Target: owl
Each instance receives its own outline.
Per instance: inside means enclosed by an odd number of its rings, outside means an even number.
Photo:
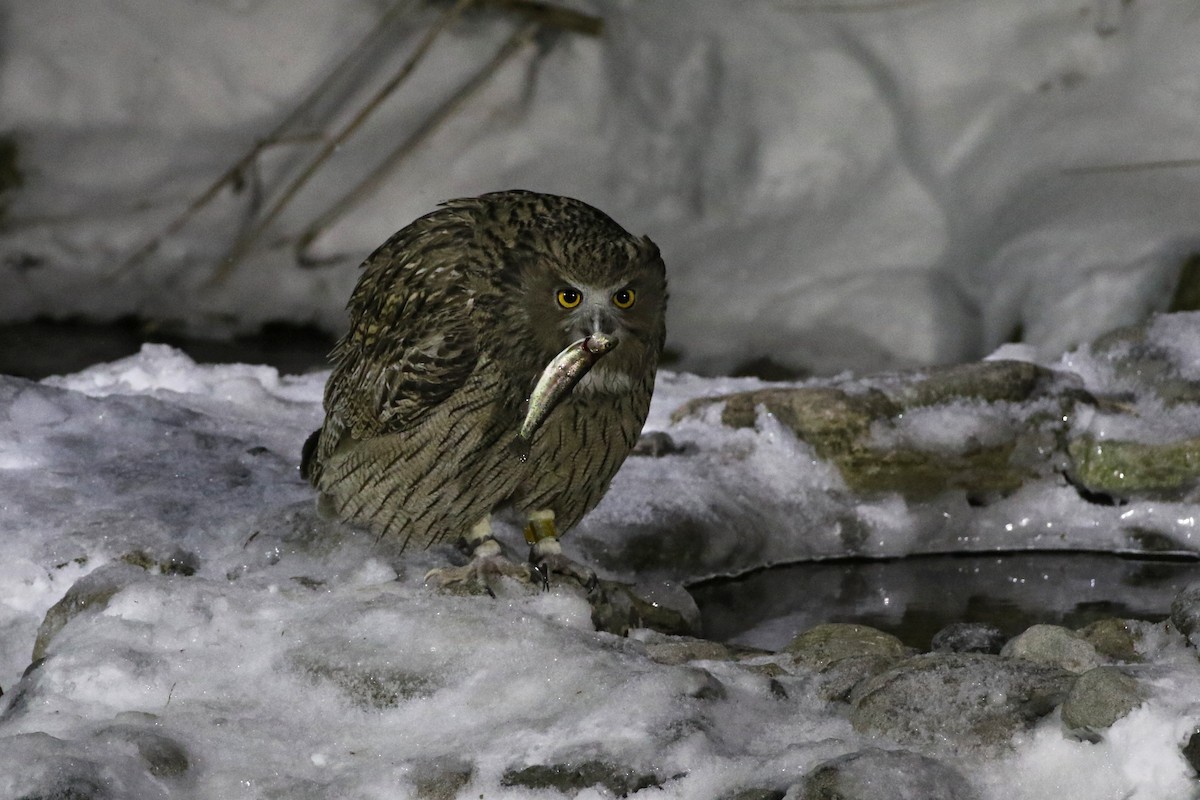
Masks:
[[[526,519],[532,574],[564,572],[585,581],[589,575],[563,556],[557,539],[598,503],[637,440],[647,415],[665,335],[666,283],[664,262],[650,238],[632,236],[599,210],[572,198],[522,191],[504,191],[449,202],[400,230],[368,257],[348,304],[350,327],[331,355],[334,365],[324,393],[325,422],[305,443],[300,470],[319,492],[322,511],[408,546],[425,547],[446,539],[465,542],[476,558],[466,568],[435,570],[430,576],[443,585],[478,577],[481,566],[505,561],[490,531],[493,512],[512,507]],[[547,365],[567,346],[596,333],[610,337],[616,344],[555,406],[518,458],[511,445],[526,416],[531,392]]]

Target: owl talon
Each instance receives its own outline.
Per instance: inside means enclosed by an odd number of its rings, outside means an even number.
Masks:
[[[529,560],[535,574],[540,577],[543,589],[548,591],[550,574],[564,575],[575,579],[589,594],[598,586],[599,580],[594,571],[563,555],[556,539],[542,539],[531,547]]]
[[[496,597],[490,583],[496,578],[509,577],[525,583],[531,583],[534,571],[528,564],[518,564],[503,555],[500,545],[489,533],[479,535],[486,527],[486,521],[477,526],[472,559],[468,564],[457,567],[434,568],[428,571],[424,578],[425,583],[437,589],[467,594],[486,594]]]
[[[466,565],[455,567],[435,568],[426,573],[424,582],[435,589],[465,594],[486,594],[495,597],[495,592],[491,587],[492,582],[498,578],[509,577],[524,583],[532,583],[535,570],[528,565],[515,563],[503,555],[490,555],[474,558]]]

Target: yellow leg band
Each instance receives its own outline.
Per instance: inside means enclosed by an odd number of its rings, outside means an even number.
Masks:
[[[557,539],[557,532],[555,524],[554,511],[535,511],[530,516],[529,521],[524,530],[524,535],[527,543],[533,545],[544,539]]]

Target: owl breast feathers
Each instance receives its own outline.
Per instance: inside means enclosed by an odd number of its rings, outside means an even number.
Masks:
[[[349,301],[350,327],[333,352],[334,368],[324,392],[325,421],[305,445],[302,472],[320,492],[322,507],[342,519],[418,547],[460,536],[499,507],[510,505],[523,514],[551,512],[563,532],[596,505],[636,441],[646,418],[665,334],[666,272],[657,247],[647,238],[632,236],[597,209],[572,198],[509,190],[450,202],[399,231],[365,260],[362,275]],[[544,367],[568,345],[598,332],[618,342],[551,412],[533,436],[526,458],[515,458],[510,446],[524,418],[529,396]]]

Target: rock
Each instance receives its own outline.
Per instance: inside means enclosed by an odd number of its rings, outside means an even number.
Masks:
[[[797,665],[822,670],[835,662],[849,657],[870,656],[881,657],[895,661],[908,656],[910,651],[897,637],[869,626],[844,623],[825,623],[798,635],[784,648],[791,655]]]
[[[1143,659],[1137,648],[1144,636],[1144,632],[1149,623],[1139,620],[1130,620],[1114,618],[1106,618],[1095,622],[1077,632],[1094,647],[1101,656],[1123,662],[1141,662]]]
[[[902,386],[895,395],[905,409],[941,404],[958,400],[977,400],[990,403],[1003,402],[1017,403],[1025,401],[1045,390],[1054,381],[1055,375],[1051,370],[1029,362],[999,359],[927,369],[925,378]]]
[[[296,651],[289,656],[290,667],[320,682],[328,682],[342,691],[353,704],[363,710],[385,710],[397,707],[402,701],[430,695],[438,688],[432,676],[401,670],[383,663],[371,663],[369,659],[354,658],[352,654],[326,653],[318,655],[307,651]]]
[[[416,800],[453,800],[461,796],[461,792],[473,777],[474,771],[469,763],[453,758],[428,762],[418,762],[413,769],[413,781]]]
[[[55,636],[74,618],[86,612],[97,612],[106,607],[109,600],[124,588],[146,577],[146,570],[121,561],[117,561],[102,566],[80,579],[68,589],[64,597],[48,610],[39,628],[35,641],[31,661],[37,661],[44,657]]]
[[[928,500],[949,491],[964,491],[974,499],[1009,495],[1032,477],[1054,474],[1059,459],[1053,453],[1063,414],[1043,414],[1045,425],[1015,424],[988,443],[967,443],[955,453],[943,448],[925,449],[918,445],[879,446],[874,441],[877,429],[891,430],[907,410],[955,402],[1018,403],[1028,400],[1052,382],[1053,372],[1026,362],[997,360],[924,371],[895,377],[887,393],[874,388],[856,395],[831,387],[774,387],[718,397],[697,398],[678,409],[672,419],[698,415],[709,406],[723,402],[722,423],[733,428],[752,427],[763,409],[812,447],[819,457],[834,464],[852,491],[870,494],[898,492],[910,500]],[[1061,401],[1069,406],[1073,401],[1064,394]]]
[[[948,625],[937,632],[931,639],[931,651],[938,652],[979,653],[999,654],[1008,638],[998,627],[985,623],[958,622]]]
[[[884,655],[857,655],[839,659],[820,670],[815,684],[816,694],[822,699],[829,701],[847,701],[855,688],[865,681],[882,673],[897,663],[898,658]]]
[[[655,662],[668,665],[679,665],[698,660],[711,660],[728,661],[733,660],[733,654],[729,647],[719,642],[691,637],[659,635],[642,640],[647,654]]]
[[[183,745],[177,741],[163,734],[134,725],[119,724],[105,727],[93,734],[96,740],[109,744],[131,744],[145,763],[150,774],[159,777],[171,778],[180,776],[187,772],[190,767],[190,760]]]
[[[1068,473],[1073,483],[1091,493],[1126,499],[1137,497],[1170,500],[1182,500],[1200,484],[1200,437],[1162,443],[1152,443],[1111,439],[1098,439],[1086,433],[1068,442],[1067,450],[1070,460]]]
[[[719,800],[784,800],[787,793],[781,790],[761,788],[748,788],[733,792],[733,793],[720,796]]]
[[[1182,749],[1182,753],[1185,759],[1192,768],[1200,775],[1200,729],[1196,729],[1190,736]]]
[[[906,750],[869,749],[836,758],[818,765],[802,782],[799,797],[804,800],[971,800],[977,796],[964,777],[952,768],[932,758]]]
[[[1142,703],[1145,698],[1136,680],[1115,667],[1101,666],[1085,672],[1075,681],[1062,706],[1062,717],[1064,728],[1069,732],[1089,739],[1098,740],[1097,733],[1109,727]]]
[[[595,589],[586,595],[592,607],[592,622],[597,630],[623,636],[633,629],[646,628],[668,634],[692,634],[699,629],[699,611],[690,595],[681,587],[666,584],[637,585],[601,579]]]
[[[1200,582],[1192,582],[1177,594],[1173,600],[1170,613],[1170,622],[1178,631],[1184,635],[1193,647],[1200,647]]]
[[[1095,647],[1081,635],[1061,626],[1040,624],[1032,626],[1006,644],[1001,651],[1002,656],[1057,666],[1075,673],[1082,673],[1101,665],[1101,659]]]
[[[518,770],[509,770],[502,776],[501,785],[506,787],[517,786],[536,790],[543,789],[553,789],[568,795],[572,795],[594,786],[602,786],[615,795],[622,797],[648,787],[661,785],[660,779],[652,773],[644,773],[629,767],[596,760],[590,760],[575,764],[532,765]]]
[[[1024,729],[1054,709],[1065,697],[1075,677],[1059,667],[986,654],[930,653],[904,661],[861,685],[852,695],[851,724],[860,732],[885,735],[904,745],[941,746],[956,750],[997,748],[1008,743],[1014,733]]]

